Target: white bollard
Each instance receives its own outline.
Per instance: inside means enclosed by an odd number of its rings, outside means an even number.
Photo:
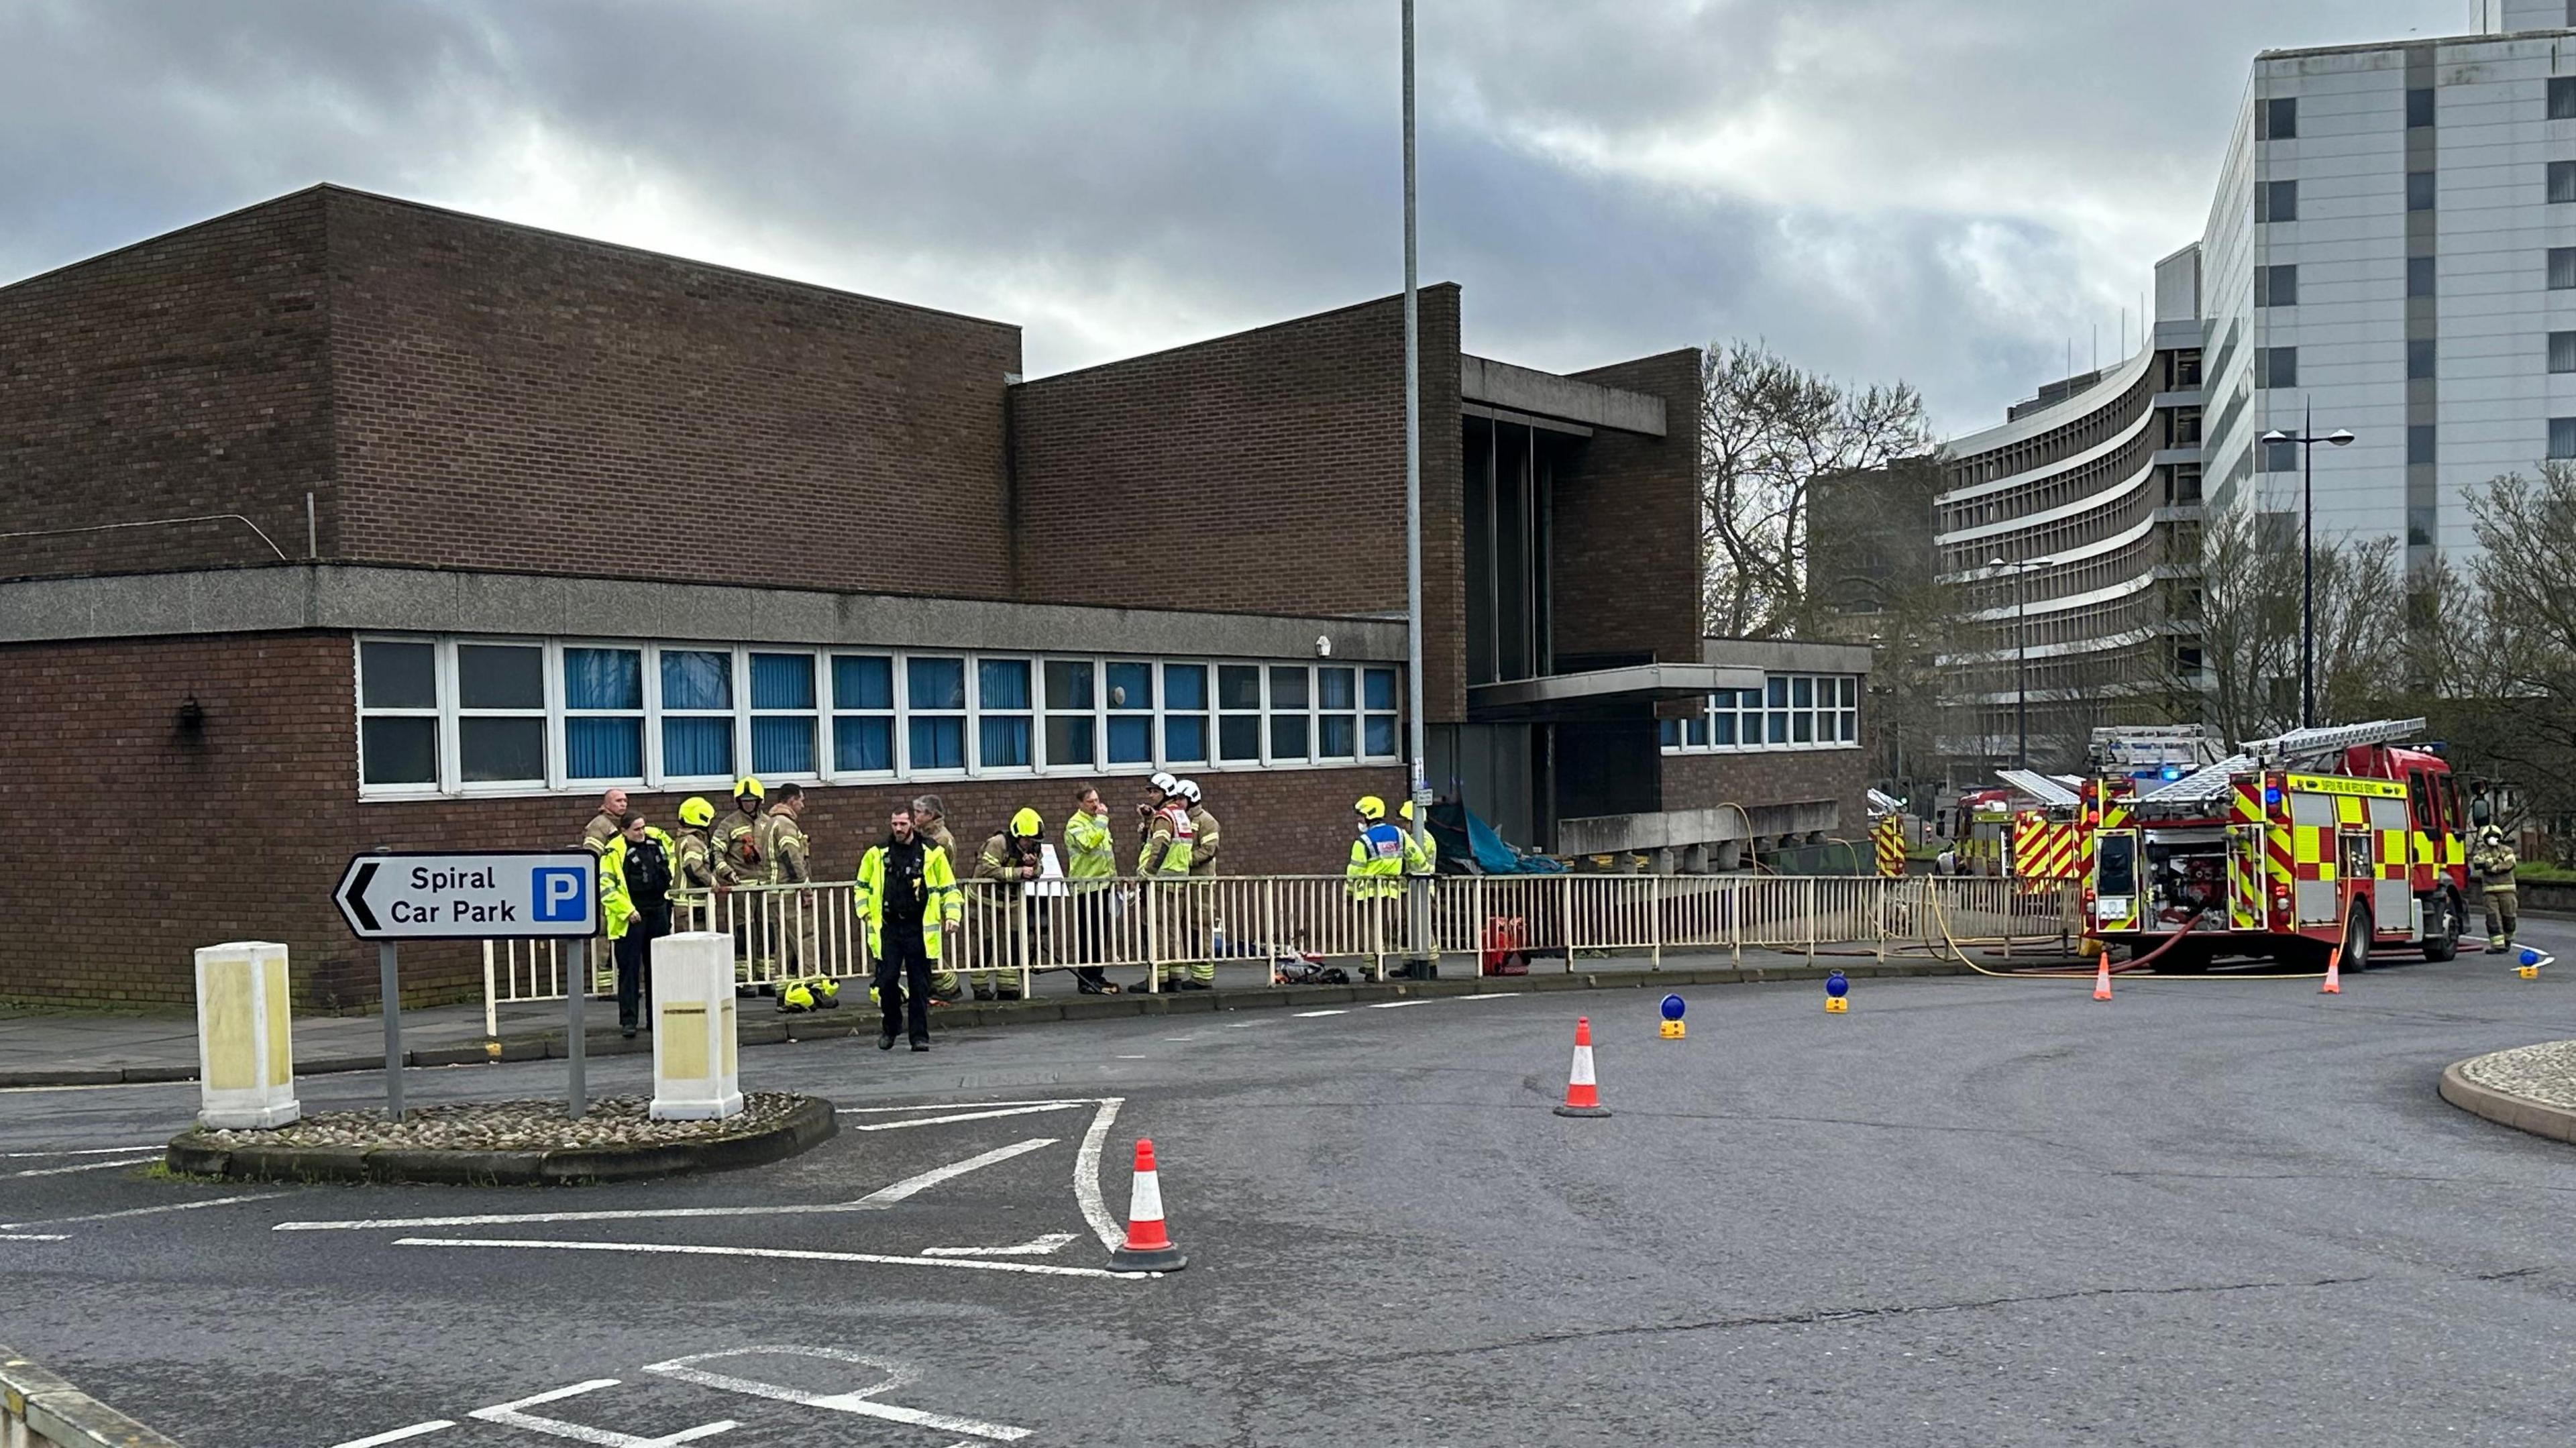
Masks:
[[[301,1117],[294,1087],[288,946],[270,942],[236,942],[198,949],[194,954],[201,1071],[200,1125],[209,1129],[269,1129],[293,1123]]]
[[[648,1114],[655,1120],[725,1119],[741,1112],[744,1104],[738,1081],[733,937],[727,933],[691,932],[665,936],[653,942],[651,960],[654,1055],[654,1094]]]

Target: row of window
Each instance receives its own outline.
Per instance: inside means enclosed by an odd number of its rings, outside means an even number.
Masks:
[[[2268,181],[2255,188],[2255,220],[2259,223],[2285,223],[2299,221],[2299,183],[2295,178]],[[2576,204],[2576,160],[2545,162],[2546,201],[2550,204]],[[2437,172],[2419,171],[2406,173],[2406,210],[2427,212],[2437,208]],[[2286,301],[2269,305],[2290,305]]]
[[[1702,709],[1688,718],[1660,720],[1661,745],[1666,753],[1858,747],[1858,676],[1769,675],[1762,690],[1720,691],[1707,696]]]
[[[2258,308],[2293,307],[2299,303],[2299,265],[2290,263],[2255,268],[2255,304]],[[2576,247],[2552,247],[2546,251],[2546,285],[2548,290],[2576,290]],[[2405,296],[2428,297],[2437,295],[2437,270],[2435,258],[2426,256],[2406,258]]]
[[[2268,99],[2257,120],[2259,140],[2297,139],[2299,104],[2296,96]],[[2576,77],[2554,77],[2547,79],[2545,99],[2546,117],[2551,120],[2576,119]],[[2437,123],[2434,88],[2412,86],[2404,92],[2407,129],[2433,128]],[[2576,25],[2576,6],[2570,6],[2570,25]]]
[[[379,797],[627,786],[722,786],[744,772],[770,779],[833,781],[1386,762],[1399,756],[1397,670],[1384,666],[1125,659],[910,651],[842,651],[648,644],[379,637],[356,642],[361,794]]]

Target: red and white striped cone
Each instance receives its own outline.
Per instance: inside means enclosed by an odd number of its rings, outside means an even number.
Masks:
[[[1151,1139],[1139,1139],[1136,1145],[1128,1231],[1123,1245],[1112,1252],[1110,1262],[1112,1270],[1139,1272],[1165,1272],[1181,1270],[1188,1259],[1171,1241],[1166,1228]]]
[[[1609,1117],[1612,1113],[1601,1105],[1596,1081],[1588,1016],[1578,1020],[1568,1093],[1564,1103],[1554,1109],[1557,1115],[1572,1117]]]

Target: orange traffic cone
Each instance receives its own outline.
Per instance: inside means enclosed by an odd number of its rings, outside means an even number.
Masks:
[[[2098,1001],[2107,1001],[2113,998],[2109,960],[2107,950],[2098,957],[2099,962],[2093,998]]]
[[[1153,1149],[1150,1139],[1139,1139],[1136,1145],[1128,1232],[1124,1244],[1112,1253],[1110,1263],[1112,1270],[1138,1272],[1165,1272],[1181,1270],[1188,1260],[1171,1241],[1166,1228]]]
[[[2341,994],[2339,969],[2341,949],[2339,944],[2330,954],[2320,994]]]
[[[1557,1115],[1574,1117],[1609,1117],[1612,1113],[1600,1104],[1595,1074],[1588,1017],[1579,1018],[1568,1092],[1565,1102],[1554,1110]]]

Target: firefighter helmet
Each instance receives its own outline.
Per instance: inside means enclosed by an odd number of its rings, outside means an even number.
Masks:
[[[1374,822],[1384,820],[1386,812],[1384,801],[1375,795],[1367,795],[1359,798],[1355,803],[1355,810],[1361,818]]]
[[[1202,790],[1194,780],[1179,780],[1173,792],[1193,805],[1199,804],[1203,797]]]
[[[736,800],[746,796],[756,799],[765,799],[765,787],[757,777],[745,776],[735,782],[732,793]]]
[[[684,825],[703,827],[712,823],[715,813],[711,803],[703,797],[693,796],[682,802],[678,809],[678,817]]]
[[[1012,816],[1009,826],[1010,835],[1020,838],[1035,838],[1042,832],[1043,824],[1041,817],[1034,808],[1023,807]]]
[[[1158,771],[1149,777],[1149,785],[1160,794],[1168,796],[1177,792],[1179,781],[1176,776],[1164,771]]]

